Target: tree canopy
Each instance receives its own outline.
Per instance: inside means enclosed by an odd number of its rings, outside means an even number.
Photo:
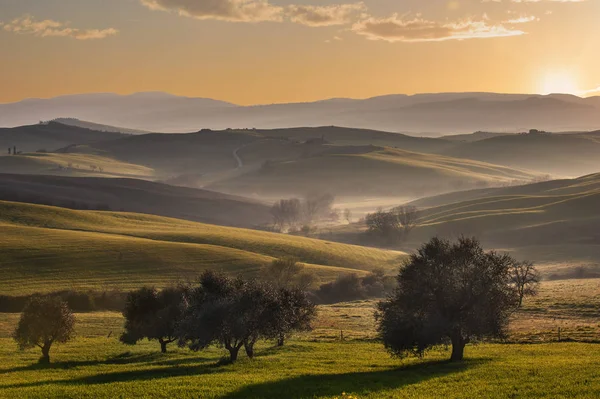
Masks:
[[[160,343],[162,352],[166,353],[168,344],[177,340],[176,327],[182,316],[184,308],[184,296],[186,289],[182,287],[171,287],[159,291],[154,288],[144,287],[129,293],[123,314],[126,320],[125,325],[125,331],[120,338],[123,343],[134,344],[143,339],[156,340]]]
[[[411,353],[420,355],[431,346],[448,342],[452,344],[451,361],[462,360],[465,345],[473,340],[488,337],[503,337],[506,332],[510,315],[519,305],[519,296],[511,276],[511,267],[516,261],[509,256],[485,251],[475,238],[461,238],[456,242],[434,238],[412,255],[397,277],[398,285],[392,297],[379,303],[377,315],[379,333],[387,349],[396,355],[402,356]]]
[[[13,337],[21,350],[38,346],[42,351],[41,363],[50,363],[49,351],[53,343],[65,343],[74,337],[74,331],[75,317],[65,301],[57,297],[33,297],[26,305],[22,313],[17,327],[13,335]]]

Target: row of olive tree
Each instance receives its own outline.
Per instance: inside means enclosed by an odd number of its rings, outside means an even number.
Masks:
[[[272,285],[238,277],[234,279],[212,271],[206,271],[200,277],[197,286],[169,288],[161,291],[150,288],[143,288],[131,293],[123,313],[126,319],[125,330],[121,337],[121,341],[128,344],[133,344],[143,339],[157,340],[160,344],[162,352],[166,352],[168,344],[177,341],[180,346],[188,346],[193,350],[203,349],[213,344],[220,345],[229,351],[231,362],[237,359],[239,350],[244,347],[248,357],[253,357],[255,344],[259,339],[276,340],[279,345],[283,345],[286,337],[290,332],[309,330],[316,313],[315,306],[311,303],[303,290],[296,288],[276,287]]]

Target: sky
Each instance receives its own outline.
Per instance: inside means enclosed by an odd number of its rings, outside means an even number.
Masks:
[[[564,92],[584,96],[600,94],[600,0],[366,0],[355,2],[320,0],[0,0],[0,104],[30,98],[46,98],[68,94],[102,92],[126,94],[145,91],[162,91],[184,96],[213,98],[243,105],[311,101],[337,97],[366,98],[385,94],[478,91],[517,93],[539,93]]]

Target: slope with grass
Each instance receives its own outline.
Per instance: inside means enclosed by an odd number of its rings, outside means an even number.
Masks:
[[[0,156],[0,173],[28,174],[49,175],[74,176],[128,177],[147,179],[154,179],[154,170],[147,167],[121,161],[100,155],[90,154],[66,153],[53,153],[38,152],[34,153],[25,153],[14,156]]]
[[[413,204],[421,207],[419,225],[411,234],[411,246],[434,235],[453,236],[467,234],[479,236],[487,246],[510,250],[521,257],[526,257],[544,264],[546,273],[565,273],[569,268],[583,267],[596,270],[600,268],[600,187],[600,173],[570,180],[559,180],[516,187],[455,193],[417,201]]]
[[[271,219],[268,205],[245,198],[204,190],[173,186],[137,179],[85,177],[74,177],[0,174],[0,200],[59,206],[74,209],[85,209],[118,210],[158,215],[214,224],[243,227],[255,227],[267,224]]]
[[[479,162],[436,155],[411,152],[387,147],[365,146],[337,146],[325,145],[319,153],[294,160],[270,163],[255,171],[210,185],[211,190],[271,196],[302,195],[313,190],[329,192],[342,196],[416,196],[451,191],[464,188],[506,184],[515,181],[529,181],[535,177],[532,173],[515,169]]]
[[[153,284],[160,287],[181,279],[192,278],[206,268],[214,268],[228,272],[256,275],[262,266],[276,257],[293,256],[303,262],[323,280],[331,280],[341,273],[355,272],[364,273],[378,266],[391,270],[397,267],[403,254],[398,252],[379,250],[279,234],[218,226],[140,214],[66,210],[62,208],[0,201],[0,214],[1,292],[9,294],[70,288],[115,288],[130,289],[145,284]]]

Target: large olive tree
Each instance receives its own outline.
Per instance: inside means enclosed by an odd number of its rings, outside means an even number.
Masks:
[[[510,314],[519,306],[519,295],[513,282],[511,266],[516,262],[510,256],[484,251],[479,242],[471,238],[461,238],[456,242],[434,238],[412,255],[397,277],[398,286],[394,294],[389,299],[378,304],[378,329],[385,345],[393,354],[402,356],[408,353],[422,354],[429,347],[448,342],[452,345],[451,361],[458,361],[463,359],[465,345],[473,340],[488,337],[503,337],[506,332]]]

